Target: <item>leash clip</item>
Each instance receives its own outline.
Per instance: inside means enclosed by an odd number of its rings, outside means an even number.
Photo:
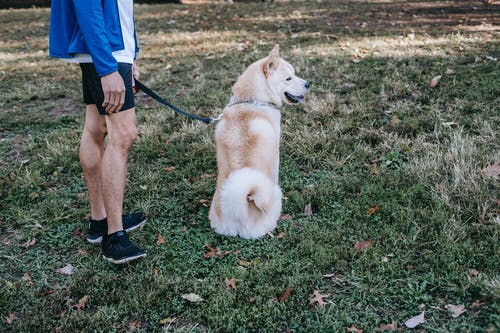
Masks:
[[[223,117],[223,113],[219,114],[217,118],[212,118],[210,119],[210,123],[214,123],[222,119]]]

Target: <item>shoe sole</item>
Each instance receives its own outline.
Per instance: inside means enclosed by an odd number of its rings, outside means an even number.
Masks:
[[[145,219],[138,224],[125,230],[127,232],[133,231],[139,228],[144,225],[147,221],[147,219]],[[102,236],[97,237],[99,238],[91,239],[87,238],[87,241],[92,244],[100,244],[102,241]]]
[[[118,265],[127,263],[141,258],[145,257],[148,255],[145,253],[142,254],[130,257],[124,258],[118,260],[108,257],[107,258],[104,254],[103,257],[104,259],[114,264],[118,264]]]

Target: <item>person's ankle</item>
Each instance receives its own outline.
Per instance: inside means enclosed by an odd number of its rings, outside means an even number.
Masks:
[[[108,236],[113,235],[111,234],[115,234],[121,231],[125,231],[124,230],[123,228],[119,229],[108,229],[108,233],[107,231]]]

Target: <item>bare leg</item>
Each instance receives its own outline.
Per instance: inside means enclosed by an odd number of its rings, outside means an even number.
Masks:
[[[104,116],[100,115],[97,110],[95,105],[86,105],[86,115],[84,128],[82,134],[80,145],[80,162],[88,191],[90,204],[91,218],[95,220],[100,220],[106,217],[106,212],[102,195],[101,176],[101,165],[104,149],[104,142],[107,131]]]
[[[137,132],[135,112],[135,108],[117,113],[113,113],[104,117],[108,131],[108,142],[104,151],[101,164],[101,184],[103,199],[108,221],[108,234],[123,230],[122,217],[123,200],[125,188],[127,169],[127,163],[128,153],[137,136]]]

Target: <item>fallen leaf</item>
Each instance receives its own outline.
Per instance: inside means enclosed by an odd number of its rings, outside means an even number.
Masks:
[[[401,122],[399,118],[398,119],[397,115],[392,115],[389,121],[389,123],[391,126],[395,126],[399,124]]]
[[[411,96],[415,99],[420,98],[423,94],[423,93],[420,89],[416,89],[411,92]]]
[[[213,173],[214,174],[204,174],[200,176],[200,179],[203,180],[209,179],[216,178],[217,174]]]
[[[35,283],[33,283],[31,275],[29,273],[25,273],[22,278],[22,280],[26,282],[28,285],[32,285]]]
[[[163,169],[167,172],[170,172],[175,170],[177,168],[174,166],[167,166],[169,167],[165,167],[165,169]]]
[[[392,331],[397,330],[396,324],[397,323],[393,321],[391,324],[380,324],[378,330],[378,331],[383,332],[388,331]]]
[[[353,325],[351,327],[347,328],[346,329],[347,332],[362,333],[363,333],[363,330],[361,329],[359,329]]]
[[[425,311],[423,311],[420,314],[405,321],[405,326],[409,328],[414,328],[419,325],[425,322],[425,317],[424,319],[425,313]]]
[[[277,236],[278,239],[282,239],[285,235],[285,232],[280,232]]]
[[[190,302],[195,303],[204,301],[204,299],[198,295],[194,293],[188,293],[190,294],[185,294],[181,296],[184,299]]]
[[[291,220],[292,218],[292,216],[288,214],[285,214],[281,216],[280,219],[281,220],[285,221],[287,220]]]
[[[321,294],[321,291],[323,290],[314,290],[313,293],[312,297],[310,300],[310,304],[317,303],[318,303],[319,306],[323,306],[327,303],[322,299],[331,296],[328,294],[324,294],[326,295]]]
[[[157,235],[156,238],[156,244],[159,245],[163,244],[165,240],[165,236],[161,235]]]
[[[78,253],[82,256],[88,256],[89,254],[90,253],[86,250],[81,248],[78,248]]]
[[[450,311],[452,317],[455,318],[459,317],[462,314],[466,311],[465,306],[461,305],[458,305],[448,304],[444,307]]]
[[[84,232],[79,228],[77,228],[72,231],[72,237],[76,238],[80,238],[84,236]]]
[[[438,85],[440,80],[442,76],[440,75],[433,77],[428,84],[429,87],[432,88],[436,87]]]
[[[334,273],[330,274],[326,274],[322,276],[325,278],[328,278],[333,280],[334,281],[338,284],[343,285],[345,285],[345,280],[343,279],[343,275]]]
[[[458,123],[454,122],[443,122],[442,125],[444,127],[456,128],[460,125]]]
[[[356,252],[359,254],[369,249],[373,246],[374,241],[372,240],[362,240],[357,242],[356,242],[354,246]]]
[[[56,293],[58,291],[51,289],[53,290],[48,290],[39,292],[38,295],[40,297],[44,297],[48,295]]]
[[[379,174],[378,167],[379,166],[375,163],[372,163],[370,166],[370,174],[375,175]]]
[[[478,300],[474,301],[471,305],[471,306],[474,310],[475,309],[480,307],[484,305],[484,302],[479,301],[481,300]]]
[[[450,75],[455,74],[455,70],[451,68],[447,68],[446,73],[448,75]]]
[[[200,199],[198,202],[204,207],[209,207],[211,203],[212,202],[208,199]]]
[[[350,82],[346,82],[342,84],[341,87],[344,88],[344,87],[347,88],[352,88],[356,86],[356,84]]]
[[[226,289],[227,290],[231,289],[236,290],[236,281],[238,281],[234,278],[228,279],[226,277],[225,281]]]
[[[304,213],[307,217],[311,217],[313,214],[311,203],[310,203],[306,205],[304,209]]]
[[[239,260],[238,264],[241,266],[246,267],[251,265],[251,262],[241,259],[243,260]]]
[[[10,313],[8,316],[4,316],[4,320],[8,325],[9,323],[9,325],[13,323],[13,321],[17,318],[15,314],[14,313]]]
[[[140,329],[142,326],[142,322],[141,320],[137,320],[130,323],[130,328],[131,330]]]
[[[27,248],[28,248],[32,246],[36,243],[36,239],[35,238],[31,239],[30,241],[28,241],[22,245],[22,247]]]
[[[66,275],[70,275],[74,274],[75,270],[75,267],[70,264],[67,265],[61,268],[57,269],[55,269],[55,272]]]
[[[154,269],[153,272],[153,277],[155,277],[155,279],[158,275],[160,271],[160,269]]]
[[[471,276],[476,277],[478,276],[479,272],[478,270],[472,268],[468,270],[471,275]]]
[[[218,248],[215,248],[213,247],[209,244],[205,244],[205,248],[206,247],[208,251],[202,256],[205,258],[211,258],[217,256],[219,256],[220,253]]]
[[[381,259],[382,262],[389,262],[390,258],[394,257],[394,254],[391,253],[385,256],[382,256]]]
[[[500,174],[500,162],[496,162],[494,163],[489,165],[481,171],[482,174],[486,176],[491,176],[489,177],[497,178]]]
[[[79,300],[77,304],[73,305],[74,308],[78,311],[79,311],[85,308],[88,302],[90,296],[86,295]]]
[[[291,287],[287,288],[279,298],[279,302],[284,303],[286,300],[291,294],[291,288],[289,288]]]
[[[175,318],[167,317],[168,318],[164,318],[159,321],[159,323],[163,325],[173,323],[175,320]]]
[[[368,209],[367,213],[368,215],[372,215],[381,210],[381,209],[380,205],[376,204],[376,205]]]

